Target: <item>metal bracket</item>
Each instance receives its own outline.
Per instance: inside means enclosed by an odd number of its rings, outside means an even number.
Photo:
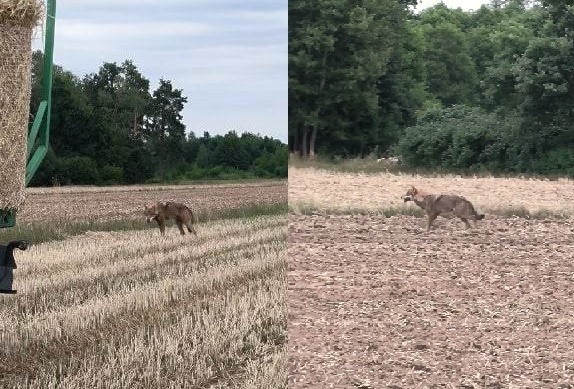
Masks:
[[[13,279],[13,269],[17,268],[13,254],[13,250],[17,249],[22,250],[26,250],[28,247],[28,242],[23,240],[9,242],[6,246],[0,244],[0,294],[15,294],[17,291],[12,289]]]

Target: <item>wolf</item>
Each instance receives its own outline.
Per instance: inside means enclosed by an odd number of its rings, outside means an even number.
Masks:
[[[472,203],[462,196],[441,194],[442,195],[436,195],[424,192],[412,186],[402,198],[405,202],[412,201],[426,212],[427,216],[427,231],[430,231],[431,225],[439,214],[448,212],[452,212],[464,222],[466,229],[470,228],[471,226],[468,220],[472,220],[476,228],[476,221],[484,219],[485,215],[477,213]]]
[[[148,224],[154,220],[157,222],[162,236],[165,232],[165,221],[168,219],[174,219],[182,236],[185,234],[183,226],[184,224],[190,233],[197,235],[196,231],[192,225],[195,221],[195,217],[191,209],[185,205],[177,202],[167,201],[169,202],[159,202],[149,205],[145,205],[144,215],[146,216]]]

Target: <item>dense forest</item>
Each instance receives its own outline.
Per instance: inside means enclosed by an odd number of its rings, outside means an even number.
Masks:
[[[399,156],[405,166],[464,171],[519,172],[574,175],[574,5],[564,0],[527,1],[515,0],[497,0],[474,11],[451,9],[442,4],[417,12],[412,11],[417,0],[320,0],[289,0],[289,149],[294,154],[313,158],[316,154],[345,157],[363,157],[370,154]]]
[[[55,66],[53,80],[50,149],[31,185],[102,184],[137,183],[208,179],[287,177],[288,146],[278,140],[249,133],[238,134],[232,130],[224,135],[211,136],[207,130],[201,137],[186,131],[181,112],[189,99],[168,80],[160,80],[157,89],[150,91],[150,81],[143,76],[131,61],[120,63],[104,63],[97,72],[80,78],[59,66]],[[36,112],[41,89],[43,54],[38,51],[33,54],[31,112]]]

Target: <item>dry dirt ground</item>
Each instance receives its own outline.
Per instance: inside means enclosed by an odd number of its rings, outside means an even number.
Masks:
[[[153,186],[78,187],[43,188],[30,188],[26,190],[26,201],[18,216],[18,221],[26,222],[31,221],[66,220],[72,219],[101,220],[131,219],[140,218],[145,204],[160,201],[172,200],[184,203],[192,208],[196,212],[201,213],[235,209],[258,205],[283,203],[287,202],[287,181],[265,181],[249,183],[227,184]]]
[[[574,217],[574,180],[568,179],[551,180],[491,177],[462,177],[454,175],[426,176],[407,174],[392,174],[388,173],[368,174],[344,173],[311,168],[299,168],[289,167],[289,208],[293,209],[309,207],[320,210],[352,212],[359,211],[377,212],[389,208],[402,209],[414,206],[411,204],[404,205],[400,198],[412,185],[431,193],[450,193],[466,196],[481,211],[490,214],[507,214],[509,210],[523,209],[532,212],[543,212]]]
[[[363,216],[290,215],[289,226],[288,273],[289,388],[574,388],[574,219],[550,221],[490,217],[479,224],[478,229],[466,231],[459,220],[438,217],[435,230],[424,232],[424,219],[410,216],[379,217]]]

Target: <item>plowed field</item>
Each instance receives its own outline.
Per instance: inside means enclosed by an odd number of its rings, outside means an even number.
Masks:
[[[574,383],[574,269],[574,225],[572,221],[548,222],[506,219],[488,220],[473,231],[462,230],[462,224],[454,219],[437,219],[437,229],[428,233],[424,232],[424,221],[420,218],[400,216],[385,219],[365,216],[301,217],[291,216],[288,276],[290,388],[414,388],[418,387],[473,388],[549,388],[568,387]]]
[[[438,217],[434,230],[425,232],[425,218],[411,216],[329,215],[329,210],[339,206],[361,208],[361,197],[372,207],[386,208],[402,194],[398,189],[425,179],[417,177],[386,186],[384,177],[359,176],[357,181],[346,175],[354,185],[343,185],[342,179],[331,181],[315,171],[312,181],[300,180],[296,187],[290,189],[290,198],[315,204],[315,214],[302,215],[291,213],[289,223],[288,276],[289,388],[574,388],[574,240],[574,219],[568,218],[547,220],[497,216],[488,212],[495,209],[503,210],[499,197],[486,190],[476,201],[481,210],[487,210],[487,218],[479,222],[477,229],[465,230],[459,219]],[[554,189],[571,186],[572,181],[548,182],[530,182],[531,190],[556,186],[544,195],[534,194],[530,204],[525,193],[509,199],[533,212],[554,206],[557,215],[565,208],[568,215],[572,204],[554,203],[549,197]],[[457,189],[481,186],[479,179],[459,180]],[[313,185],[314,178],[325,181],[331,197],[315,195],[327,188]],[[368,181],[380,181],[382,190],[369,192],[366,187]],[[497,187],[500,193],[513,194],[501,179]],[[450,188],[437,178],[427,180],[437,188]],[[359,180],[364,186],[356,187]]]
[[[142,218],[142,212],[145,204],[169,200],[181,202],[189,206],[199,214],[244,208],[251,206],[283,203],[287,202],[287,181],[263,181],[251,183],[207,185],[185,185],[90,187],[32,188],[26,189],[26,200],[22,209],[18,214],[18,220],[25,222],[32,221],[37,222],[52,220],[121,220]]]

